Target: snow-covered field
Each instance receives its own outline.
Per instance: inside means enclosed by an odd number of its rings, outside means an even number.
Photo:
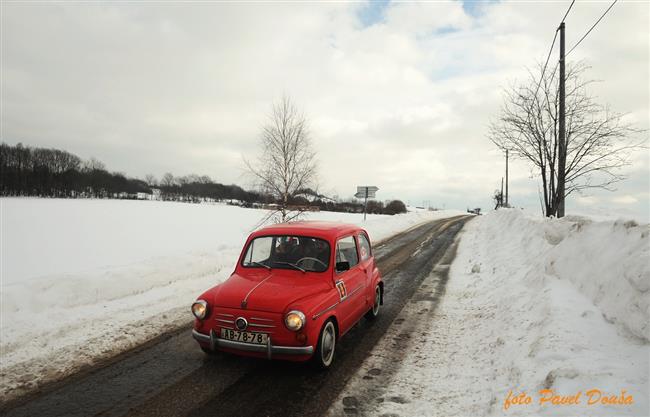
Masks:
[[[0,203],[1,219],[0,396],[7,399],[26,391],[46,380],[63,376],[83,366],[132,347],[165,331],[187,323],[191,319],[188,307],[200,292],[227,278],[232,270],[246,237],[266,215],[266,211],[214,204],[191,204],[167,202],[114,200],[70,200],[23,198],[1,198]],[[307,214],[306,219],[341,221],[363,225],[375,242],[427,220],[461,214],[456,211],[417,211],[395,216],[370,215],[364,224],[362,215],[325,212]]]
[[[387,334],[342,393],[330,415],[342,414],[345,408],[363,407],[369,415],[464,416],[504,416],[649,415],[650,307],[650,226],[624,221],[592,221],[586,218],[570,217],[558,220],[529,217],[516,210],[501,210],[473,219],[461,233],[457,255],[450,268],[446,292],[437,308],[427,299],[439,277],[439,270],[434,270],[419,289],[418,294],[402,311]],[[391,360],[391,353],[404,337],[403,326],[413,325],[408,334],[419,335],[399,361]],[[539,402],[552,395],[565,396],[574,404],[555,405],[548,401]],[[378,390],[359,389],[372,378],[381,380]],[[612,396],[631,404],[603,405],[602,398]],[[397,363],[393,372],[386,372],[390,363]],[[514,401],[507,402],[510,392]]]

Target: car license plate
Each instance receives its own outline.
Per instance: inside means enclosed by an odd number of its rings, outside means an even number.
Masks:
[[[267,339],[268,335],[264,333],[245,332],[223,328],[221,328],[221,338],[234,341],[246,343],[256,344],[260,344],[264,345],[267,343]]]

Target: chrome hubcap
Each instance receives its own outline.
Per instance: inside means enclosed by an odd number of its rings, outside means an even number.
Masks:
[[[328,322],[323,331],[321,343],[321,355],[322,361],[325,365],[329,365],[332,361],[334,353],[335,347],[335,330],[333,324],[330,322]]]

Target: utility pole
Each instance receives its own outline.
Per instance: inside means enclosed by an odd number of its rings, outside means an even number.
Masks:
[[[558,174],[558,178],[557,191],[558,195],[557,218],[564,217],[565,211],[565,177],[566,153],[565,108],[565,23],[562,22],[559,27],[560,33],[560,49],[559,72],[559,119]]]
[[[498,203],[499,207],[503,207],[504,199],[504,179],[502,176],[501,183],[501,189],[500,198]]]
[[[368,197],[368,187],[365,187],[365,192],[364,209],[364,223],[366,220],[367,205]]]
[[[509,207],[508,190],[508,149],[506,149],[506,172],[505,176],[506,180],[505,193],[505,207]]]

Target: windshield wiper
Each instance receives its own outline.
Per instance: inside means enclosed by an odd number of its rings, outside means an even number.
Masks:
[[[265,264],[259,262],[253,261],[254,262],[249,262],[249,263],[254,265],[263,267],[269,270],[273,269],[269,266]]]
[[[296,269],[302,271],[300,272],[306,273],[306,270],[300,267],[295,264],[287,262],[273,262],[276,264],[288,265]]]

